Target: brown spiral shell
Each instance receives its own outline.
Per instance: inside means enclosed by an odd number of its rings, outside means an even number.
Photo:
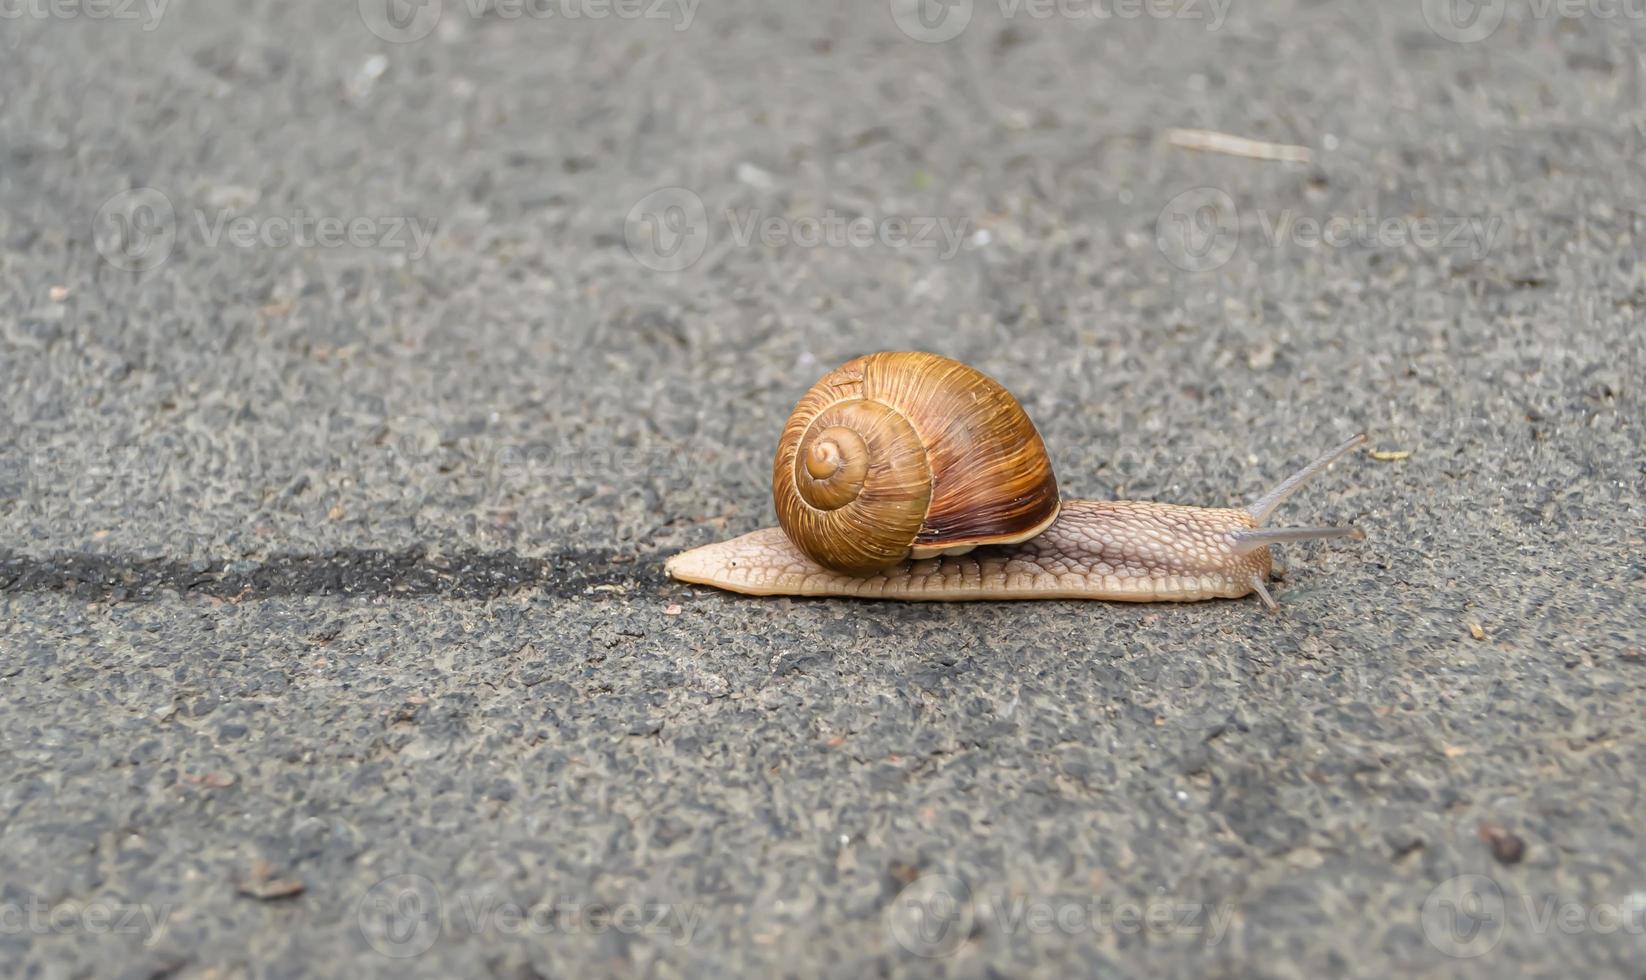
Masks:
[[[929,353],[886,352],[861,356],[828,373],[800,399],[785,426],[774,461],[773,494],[779,522],[790,540],[820,565],[851,574],[869,574],[910,557],[917,558],[989,544],[1019,542],[1038,534],[1055,519],[1059,506],[1057,485],[1043,442],[1024,410],[1003,386],[960,362]]]

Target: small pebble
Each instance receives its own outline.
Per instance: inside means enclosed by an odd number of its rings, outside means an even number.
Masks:
[[[248,873],[237,882],[236,890],[239,894],[265,901],[289,898],[299,895],[305,890],[305,883],[296,877],[281,877],[268,861],[260,859],[253,863]]]
[[[1526,846],[1524,840],[1504,826],[1492,821],[1485,821],[1480,824],[1478,834],[1481,840],[1487,843],[1494,857],[1502,864],[1514,864],[1523,859]]]

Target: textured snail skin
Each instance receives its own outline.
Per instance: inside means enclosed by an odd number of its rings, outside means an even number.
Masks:
[[[982,547],[963,555],[907,561],[862,577],[831,571],[808,558],[777,528],[769,528],[679,554],[668,560],[665,571],[677,580],[753,595],[874,598],[909,601],[1080,599],[1147,602],[1237,598],[1259,591],[1272,566],[1269,546],[1243,550],[1238,534],[1258,526],[1249,511],[1124,501],[1065,501],[1057,520],[1037,537],[1015,544]]]

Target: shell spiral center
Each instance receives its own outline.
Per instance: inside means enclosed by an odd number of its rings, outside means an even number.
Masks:
[[[861,492],[869,469],[870,451],[862,435],[850,427],[836,425],[815,429],[803,439],[796,459],[801,465],[796,475],[796,485],[802,497],[808,504],[821,510],[835,510],[855,500]]]

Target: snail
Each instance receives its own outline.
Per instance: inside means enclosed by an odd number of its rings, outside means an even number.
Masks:
[[[1366,441],[1356,434],[1243,508],[1208,508],[1149,502],[1061,499],[1045,446],[1026,412],[1006,389],[969,365],[929,353],[884,352],[857,357],[824,376],[802,397],[784,427],[773,465],[773,497],[780,525],[680,553],[667,560],[666,573],[677,580],[753,595],[828,596],[925,601],[1033,599],[1090,599],[1143,602],[1239,598],[1255,593],[1270,610],[1278,608],[1267,587],[1274,543],[1364,535],[1354,527],[1263,528],[1274,511],[1306,482]]]

